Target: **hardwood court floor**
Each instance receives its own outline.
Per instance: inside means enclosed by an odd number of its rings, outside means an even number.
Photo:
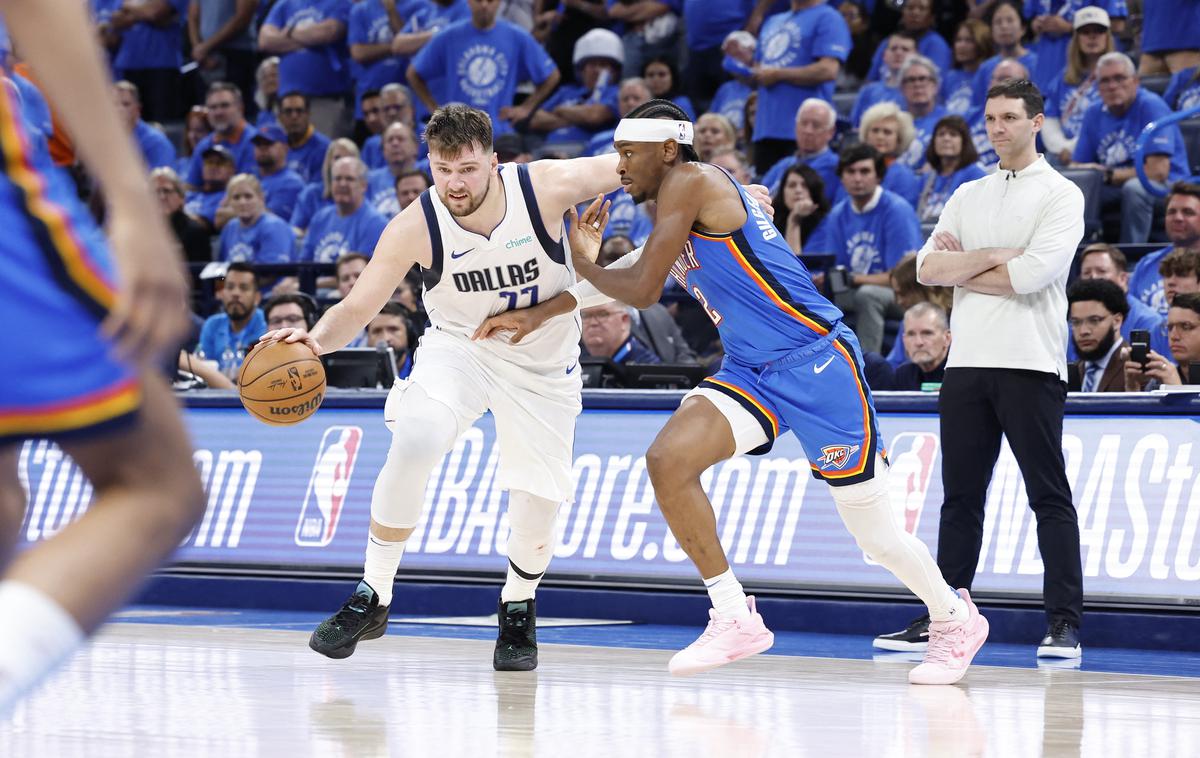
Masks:
[[[364,644],[352,658],[332,662],[306,649],[307,629],[132,623],[108,625],[92,646],[0,725],[0,757],[194,756],[374,757],[654,756],[756,758],[763,756],[997,756],[1002,757],[1194,755],[1200,743],[1200,684],[1193,678],[1066,670],[979,666],[957,687],[913,687],[906,683],[907,662],[765,655],[692,679],[671,678],[664,669],[671,651],[543,643],[538,672],[497,674],[490,669],[491,641],[395,635]],[[628,627],[608,627],[618,639]]]

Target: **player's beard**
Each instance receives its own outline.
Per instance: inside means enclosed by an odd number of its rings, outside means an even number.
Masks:
[[[460,212],[454,209],[449,200],[449,192],[442,199],[443,203],[453,216],[458,217],[465,217],[470,215],[478,210],[486,199],[490,191],[491,177],[489,177],[481,194],[476,200],[468,191],[468,205],[466,210]]]

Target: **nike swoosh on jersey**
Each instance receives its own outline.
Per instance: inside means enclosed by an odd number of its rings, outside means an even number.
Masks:
[[[573,372],[578,365],[576,362],[566,369],[566,374],[569,375]]]
[[[452,252],[450,256],[452,260],[453,259],[457,259],[468,254],[474,250],[474,247],[465,251],[459,252]]]
[[[814,373],[819,374],[823,372],[830,364],[834,360],[834,356],[830,356],[826,361],[818,366],[814,366]]]

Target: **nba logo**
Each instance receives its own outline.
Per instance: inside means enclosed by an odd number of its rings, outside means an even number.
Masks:
[[[888,474],[888,486],[889,498],[897,525],[910,534],[916,535],[929,487],[935,475],[935,466],[940,448],[940,441],[937,434],[926,432],[902,432],[895,437],[890,448],[891,464]],[[864,561],[871,566],[877,564],[864,554]]]
[[[327,429],[322,437],[295,533],[295,542],[298,546],[321,547],[328,545],[333,539],[342,510],[362,437],[362,428],[354,426],[335,426]]]

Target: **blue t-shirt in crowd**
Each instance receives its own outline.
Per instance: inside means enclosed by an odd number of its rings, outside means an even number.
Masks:
[[[1159,272],[1159,267],[1163,259],[1175,249],[1172,244],[1164,248],[1146,255],[1138,261],[1130,275],[1127,292],[1134,298],[1140,301],[1162,316],[1166,315],[1168,310],[1162,277]]]
[[[940,106],[936,106],[928,115],[920,117],[913,116],[914,134],[912,141],[904,153],[898,157],[897,163],[901,163],[918,172],[926,165],[926,151],[933,136],[933,132],[937,122],[949,114]]]
[[[391,28],[387,12],[380,0],[361,0],[355,3],[350,13],[347,36],[348,45],[363,44],[390,44],[396,34]],[[350,59],[355,82],[356,103],[360,103],[363,92],[381,89],[385,84],[405,81],[405,71],[410,59],[406,56],[390,55],[370,63],[360,64]],[[424,0],[399,0],[396,4],[396,12],[405,22],[426,5]]]
[[[727,117],[740,135],[744,125],[745,105],[753,89],[739,80],[733,78],[718,87],[710,104],[709,112],[714,112]]]
[[[1068,139],[1073,139],[1078,135],[1084,116],[1090,107],[1100,102],[1098,86],[1094,78],[1085,77],[1083,81],[1075,85],[1065,82],[1065,71],[1058,74],[1044,90],[1045,100],[1045,114],[1047,118],[1057,118],[1064,134]]]
[[[785,67],[801,67],[827,57],[844,63],[851,48],[850,33],[845,21],[835,9],[826,4],[770,16],[763,24],[755,54],[755,61],[763,65]],[[795,115],[803,101],[810,97],[819,97],[831,103],[835,82],[831,81],[815,86],[801,86],[785,83],[758,88],[758,102],[752,140],[794,138]]]
[[[259,132],[247,123],[228,140],[224,139],[218,140],[215,132],[204,137],[197,145],[192,154],[185,180],[188,184],[198,187],[202,184],[203,153],[215,143],[225,146],[233,153],[235,160],[235,169],[237,173],[248,173],[257,175],[258,171],[255,159],[252,138]]]
[[[924,206],[919,220],[936,222],[949,198],[960,185],[987,176],[986,172],[976,163],[972,163],[944,176],[931,171],[921,177]],[[924,190],[927,185],[928,191]]]
[[[1032,80],[1044,91],[1065,67],[1067,60],[1067,51],[1072,34],[1068,32],[1060,35],[1042,34],[1028,46],[1037,56],[1037,66],[1031,72]],[[1111,18],[1123,18],[1128,15],[1125,0],[1025,0],[1023,14],[1028,23],[1038,16],[1059,16],[1069,22],[1073,22],[1075,14],[1080,8],[1087,6],[1097,6],[1105,10]]]
[[[951,47],[935,30],[931,29],[925,32],[918,42],[917,47],[917,53],[932,60],[941,72],[949,71],[953,63],[953,56]],[[886,65],[883,60],[888,42],[886,37],[877,47],[872,59],[872,64],[866,80],[873,82],[884,80],[886,72]]]
[[[344,253],[355,252],[368,256],[372,255],[376,244],[388,221],[369,204],[365,202],[350,216],[341,216],[335,206],[318,211],[312,219],[306,234],[302,259],[308,262],[333,263]]]
[[[149,169],[167,166],[173,166],[176,159],[176,151],[169,139],[159,130],[139,119],[135,127],[133,134],[135,140]]]
[[[306,183],[320,179],[324,161],[331,140],[323,134],[310,127],[310,135],[299,145],[293,148],[289,145],[287,157],[287,168],[297,173]]]
[[[889,271],[906,255],[919,249],[923,242],[918,221],[912,206],[905,200],[891,191],[882,189],[873,207],[868,202],[867,211],[856,212],[850,197],[838,202],[813,237],[805,251],[834,253],[836,264],[846,266],[852,273],[867,274]]]
[[[219,313],[209,317],[202,326],[198,344],[198,352],[201,357],[218,362],[219,370],[227,376],[234,376],[246,354],[253,348],[260,338],[267,330],[266,320],[261,309],[255,307],[249,320],[241,330],[234,332],[227,314]]]
[[[1175,73],[1170,80],[1163,96],[1164,101],[1177,113],[1200,105],[1200,67],[1191,67]]]
[[[146,22],[137,22],[123,32],[119,49],[114,60],[114,67],[121,72],[146,69],[178,69],[182,64],[183,22],[186,18],[189,0],[166,0],[176,14],[166,25],[160,26]]]
[[[279,73],[279,93],[284,94],[295,91],[311,96],[336,96],[348,91],[350,83],[350,72],[348,50],[343,39],[332,44],[303,48],[280,56]],[[280,0],[271,8],[265,23],[283,30],[290,28],[302,28],[333,19],[347,26],[352,4],[350,0]]]
[[[958,68],[952,68],[942,73],[942,83],[940,87],[940,95],[945,109],[949,114],[964,115],[971,109],[974,73]]]
[[[1163,53],[1174,50],[1193,50],[1197,48],[1197,30],[1200,30],[1200,3],[1195,0],[1151,0],[1144,3],[1142,51],[1150,53]]]
[[[1123,116],[1117,117],[1101,102],[1092,106],[1085,115],[1073,156],[1073,161],[1099,163],[1109,168],[1132,167],[1138,139],[1145,126],[1170,114],[1171,110],[1159,96],[1143,88],[1139,88],[1136,98]],[[1189,175],[1185,145],[1178,126],[1172,125],[1158,131],[1146,145],[1146,155],[1170,155],[1169,183],[1185,178]]]
[[[395,178],[390,169],[386,165],[382,168],[371,170],[368,175],[368,186],[366,194],[366,203],[370,205],[385,218],[390,219],[400,211],[399,205],[395,190]]]
[[[872,106],[881,102],[892,102],[904,109],[905,101],[903,96],[898,89],[877,81],[863,86],[856,99],[850,115],[850,120],[855,129],[860,125],[863,113]]]
[[[821,152],[807,158],[802,162],[814,170],[821,178],[824,183],[824,193],[831,205],[836,202],[841,183],[837,173],[838,156],[831,149],[827,148]],[[780,190],[781,181],[786,171],[798,162],[798,157],[793,154],[782,159],[772,166],[762,178],[761,183],[766,186],[773,197]]]
[[[220,237],[220,260],[230,262],[245,262],[260,264],[289,263],[297,260],[296,240],[290,224],[270,212],[264,212],[253,224],[246,226],[237,218],[231,219],[222,230]]]
[[[560,105],[587,105],[598,104],[606,106],[610,113],[609,123],[597,129],[589,129],[576,125],[570,125],[552,130],[546,136],[546,143],[579,142],[587,142],[600,131],[604,131],[616,121],[619,113],[617,85],[606,85],[589,91],[579,84],[563,84],[539,107],[543,110],[551,112]]]
[[[683,0],[682,12],[688,49],[693,52],[720,47],[724,39],[731,31],[743,28],[747,19],[754,8],[755,0]]]
[[[412,66],[427,84],[436,78],[442,79],[440,90],[431,90],[439,103],[462,102],[486,112],[492,117],[494,134],[512,132],[511,124],[499,118],[499,110],[512,104],[516,85],[524,80],[540,84],[554,73],[556,66],[544,48],[526,31],[506,21],[498,20],[489,30],[480,30],[470,21],[456,22],[436,33],[413,59]]]
[[[979,156],[978,163],[986,169],[998,163],[998,155],[993,148],[986,130],[985,113],[984,107],[975,107],[964,117],[968,124],[972,141]]]
[[[290,219],[300,195],[306,184],[295,171],[285,168],[273,174],[260,177],[260,183],[264,192],[266,208],[281,219]]]
[[[188,193],[185,197],[184,209],[186,213],[196,217],[205,219],[211,224],[215,226],[215,215],[218,208],[225,195],[225,188],[212,192],[196,192]]]
[[[290,219],[291,226],[301,230],[306,230],[317,213],[326,208],[333,207],[334,203],[331,198],[325,196],[323,183],[319,181],[306,185],[298,197]]]
[[[973,78],[972,106],[981,107],[985,105],[987,92],[990,88],[993,71],[1003,59],[1000,55],[995,55],[981,63]],[[1016,58],[1027,70],[1032,72],[1037,67],[1037,54],[1029,49],[1025,55]]]
[[[372,135],[366,139],[362,147],[360,157],[370,170],[380,168],[387,166],[386,161],[383,156],[382,145],[382,135]]]

